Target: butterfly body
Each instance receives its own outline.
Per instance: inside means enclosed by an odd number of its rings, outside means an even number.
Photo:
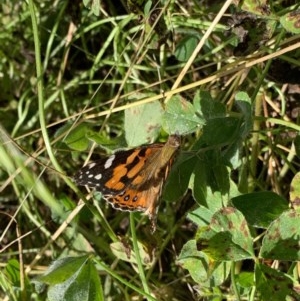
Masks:
[[[102,193],[103,197],[117,209],[128,211],[141,211],[148,215],[152,223],[153,231],[155,228],[155,220],[163,185],[170,171],[171,166],[178,151],[180,146],[180,137],[177,135],[171,135],[165,144],[152,144],[135,148],[130,150],[116,152],[116,153],[107,158],[96,161],[87,165],[81,169],[74,177],[75,182],[79,185],[86,185],[89,187],[94,188]]]

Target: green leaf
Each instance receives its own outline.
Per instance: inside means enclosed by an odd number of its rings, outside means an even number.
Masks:
[[[202,91],[197,93],[194,99],[194,105],[199,115],[206,120],[206,122],[203,128],[203,135],[192,149],[199,150],[204,147],[209,148],[222,149],[218,161],[220,161],[225,165],[233,167],[231,168],[236,168],[241,164],[240,159],[240,150],[241,144],[252,128],[252,111],[249,98],[246,93],[240,93],[236,95],[236,107],[242,112],[234,115],[238,117],[226,116],[226,109],[224,105],[211,99],[209,93]]]
[[[99,16],[101,11],[100,9],[101,5],[101,1],[99,0],[83,0],[83,2],[84,6],[90,9],[91,9],[92,13],[97,16]]]
[[[91,256],[88,255],[80,257],[71,257],[58,260],[52,264],[47,272],[37,280],[50,285],[47,295],[50,301],[61,301],[65,300],[80,301],[99,301],[104,300],[103,295],[102,288],[97,271],[91,260]]]
[[[63,282],[65,281],[73,275],[79,269],[86,263],[90,256],[88,255],[84,255],[86,256],[76,257],[68,257],[56,260],[50,265],[48,269],[43,275],[38,278],[39,281],[44,282],[51,285]]]
[[[20,287],[20,267],[19,263],[16,259],[12,259],[8,261],[5,267],[5,274],[9,279],[12,284],[16,287]]]
[[[223,165],[215,165],[217,160],[210,159],[206,158],[214,154],[212,152],[206,156],[204,160],[198,160],[194,168],[194,178],[192,184],[192,189],[193,195],[196,201],[200,204],[205,206],[209,208],[214,212],[222,208],[225,203],[226,205],[229,199],[228,195],[230,187],[229,174],[227,168]]]
[[[251,100],[247,93],[240,91],[235,96],[235,103],[243,115],[243,121],[244,121],[241,126],[242,126],[241,137],[244,138],[249,134],[253,127],[252,108],[251,104]]]
[[[31,283],[26,274],[24,276],[20,271],[20,264],[18,260],[14,259],[10,259],[5,263],[3,260],[3,264],[5,264],[5,267],[1,268],[0,275],[0,285],[2,297],[4,292],[9,293],[8,295],[10,296],[9,300],[21,300],[24,295],[20,294],[22,289],[26,290],[28,296],[32,294],[33,288]],[[21,276],[23,277],[21,281]],[[22,288],[22,284],[24,285]]]
[[[67,134],[63,141],[70,148],[74,150],[80,151],[84,151],[88,148],[89,144],[89,140],[87,139],[86,135],[89,130],[88,124],[82,123],[80,124],[74,128],[71,124],[67,124],[63,126],[56,132],[55,136],[57,137],[64,133],[68,133]]]
[[[135,264],[137,264],[136,256],[134,252],[129,245],[121,241],[111,243],[110,246],[112,252],[118,259]],[[142,243],[138,241],[138,246],[139,252],[142,262],[145,266],[149,268],[152,266],[154,258],[153,257],[147,250],[146,246],[142,244]]]
[[[191,36],[186,36],[181,39],[177,45],[176,49],[174,54],[176,58],[180,61],[185,62],[189,59],[197,46],[198,42],[199,42],[199,38],[193,35],[189,35]]]
[[[300,172],[298,172],[294,177],[292,180],[290,187],[290,200],[292,205],[294,209],[299,210],[300,208]]]
[[[262,0],[258,1],[254,0],[244,0],[241,5],[241,9],[254,14],[257,15],[262,16],[269,15],[270,11],[270,5],[269,5],[267,0]]]
[[[255,285],[254,277],[254,273],[252,272],[242,272],[240,273],[235,275],[235,280],[241,287],[246,288],[250,288],[254,285]]]
[[[299,10],[295,10],[295,11],[290,12],[280,17],[280,22],[285,29],[290,32],[295,34],[299,34],[300,32],[300,12]]]
[[[288,210],[282,214],[279,218],[274,221],[267,230],[263,240],[262,245],[259,256],[263,258],[280,260],[299,261],[300,259],[300,248],[299,243],[300,239],[300,212],[293,210]]]
[[[266,228],[270,225],[270,223],[280,216],[281,213],[288,209],[288,205],[287,201],[277,194],[273,192],[264,191],[266,192],[258,192],[241,195],[236,197],[232,198],[231,202],[237,209],[241,211],[250,225],[255,227]]]
[[[196,93],[195,97],[194,98],[194,106],[198,114],[202,116],[207,120],[214,118],[226,117],[226,109],[225,105],[213,99],[207,91],[200,91],[200,94]]]
[[[234,182],[230,180],[228,170],[219,167],[209,166],[209,163],[203,162],[204,164],[200,165],[200,160],[195,167],[195,176],[191,180],[191,186],[194,198],[200,206],[199,209],[194,211],[192,216],[192,220],[200,227],[209,224],[211,219],[212,215],[225,206],[229,203],[231,197],[239,194],[236,186]]]
[[[187,218],[193,222],[199,227],[203,227],[208,225],[209,224],[214,213],[209,209],[203,206],[199,206],[197,209],[189,213],[188,212]]]
[[[203,155],[199,152],[198,157],[197,155],[198,160],[194,168],[194,176],[190,184],[195,200],[199,203],[213,210],[214,212],[218,210],[227,205],[231,197],[239,194],[237,190],[236,186],[233,181],[230,180],[229,169],[222,161],[224,161],[219,151],[215,150],[206,151]]]
[[[193,100],[193,104],[196,112],[199,116],[203,116],[205,113],[205,107],[210,107],[211,105],[220,104],[219,108],[225,112],[225,108],[224,105],[218,102],[214,101],[209,92],[207,91],[197,90]]]
[[[221,284],[225,281],[229,274],[230,270],[230,262],[211,262],[207,256],[202,252],[197,249],[197,245],[195,240],[189,240],[183,247],[179,256],[178,261],[179,264],[189,271],[190,274],[194,281],[200,284],[205,287],[209,287],[216,286]]]
[[[148,0],[144,5],[144,14],[145,16],[149,16],[151,8],[153,4],[152,1]],[[143,2],[145,2],[144,0]]]
[[[144,144],[153,142],[153,138],[157,137],[161,128],[163,110],[160,103],[157,101],[148,103],[142,105],[129,108],[125,110],[125,120],[124,122],[125,136],[128,146],[132,147]]]
[[[172,168],[170,174],[164,187],[163,199],[167,201],[177,201],[184,196],[188,188],[190,177],[193,171],[194,166],[197,159],[196,157],[189,155],[191,154],[181,153]]]
[[[200,150],[203,148],[208,150],[206,153],[213,151],[219,153],[217,162],[221,162],[222,164],[237,168],[240,164],[239,153],[242,140],[245,135],[245,130],[243,126],[243,118],[239,117],[226,117],[222,106],[210,104],[206,104],[204,100],[201,104],[201,113],[207,121],[203,128],[203,134],[202,136],[193,147],[194,150]],[[222,148],[222,154],[220,151]]]
[[[237,140],[240,136],[239,132],[241,124],[241,119],[234,117],[222,117],[218,118],[212,118],[207,121],[203,129],[203,135],[202,139],[209,145],[215,145],[220,147],[224,145],[228,145],[230,143]]]
[[[89,140],[95,142],[100,148],[110,152],[113,151],[118,150],[121,148],[126,148],[127,146],[126,142],[124,138],[125,137],[118,137],[113,139],[109,139],[100,133],[90,130],[88,132],[87,130],[86,136]]]
[[[197,245],[199,249],[210,257],[211,259],[219,261],[236,261],[254,257],[253,245],[253,241],[245,219],[239,211],[231,207],[227,207],[218,211],[213,217],[210,224],[207,228],[200,229],[197,236]]]
[[[204,120],[197,115],[194,106],[189,102],[185,100],[179,96],[175,96],[170,99],[166,105],[165,112],[163,118],[163,127],[169,134],[171,130],[179,134],[186,134],[195,130],[200,127],[204,124]]]
[[[244,102],[248,104],[251,104],[251,100],[249,96],[246,92],[242,91],[238,91],[235,96],[235,100],[238,101]]]
[[[259,300],[266,301],[279,301],[286,300],[287,295],[292,293],[293,282],[285,274],[281,272],[271,268],[265,265],[256,263],[255,270],[256,288],[260,296]]]

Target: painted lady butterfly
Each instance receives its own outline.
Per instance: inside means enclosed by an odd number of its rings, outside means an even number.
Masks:
[[[179,149],[180,145],[180,137],[177,135],[170,135],[166,143],[162,144],[153,144],[139,147],[129,150],[123,151],[119,151],[107,158],[90,163],[79,170],[79,172],[73,177],[77,185],[84,185],[93,188],[102,193],[103,197],[116,209],[128,211],[141,211],[148,215],[152,225],[152,231],[154,232],[156,228],[156,216],[163,185],[170,171],[170,168]]]

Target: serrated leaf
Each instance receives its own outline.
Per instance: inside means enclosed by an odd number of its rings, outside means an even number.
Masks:
[[[199,249],[214,260],[221,261],[236,261],[248,258],[254,258],[253,241],[245,219],[239,211],[231,207],[226,207],[217,212],[213,217],[209,226],[205,230],[201,229],[197,236],[198,239],[197,244]]]
[[[274,221],[267,230],[263,240],[262,245],[259,256],[262,258],[282,260],[296,261],[300,261],[300,212],[293,210],[289,210],[282,214],[279,218]]]
[[[246,194],[232,198],[231,203],[240,211],[241,211],[250,225],[255,227],[266,228],[270,225],[270,223],[280,216],[281,213],[288,209],[288,205],[287,201],[277,194],[273,192],[264,191],[266,192],[259,192]]]
[[[144,144],[153,142],[153,138],[157,137],[159,132],[161,128],[163,110],[160,103],[158,101],[154,102],[148,103],[142,105],[129,108],[125,110],[125,120],[124,122],[125,136],[128,146],[132,147]]]

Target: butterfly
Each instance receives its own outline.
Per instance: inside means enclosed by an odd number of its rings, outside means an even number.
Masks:
[[[159,202],[163,187],[180,146],[181,142],[179,134],[170,135],[166,143],[159,143],[142,146],[128,150],[122,151],[118,151],[109,157],[90,163],[79,170],[73,178],[77,185],[85,185],[102,193],[102,197],[112,205],[116,209],[127,211],[140,211],[145,213],[150,218],[152,231],[153,233],[156,228],[156,218]]]

